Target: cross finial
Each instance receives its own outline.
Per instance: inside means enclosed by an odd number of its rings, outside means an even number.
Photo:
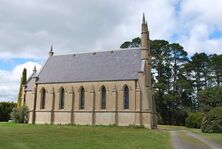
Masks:
[[[49,56],[53,56],[54,52],[53,51],[53,45],[51,45],[50,52],[49,51]]]
[[[36,73],[37,71],[36,66],[35,64],[33,71],[33,73]]]

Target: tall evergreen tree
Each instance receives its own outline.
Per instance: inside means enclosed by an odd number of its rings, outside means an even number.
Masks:
[[[210,77],[209,68],[210,70],[209,63],[209,58],[207,54],[205,53],[195,53],[191,58],[191,60],[189,64],[190,66],[191,71],[190,72],[192,76],[193,86],[195,96],[193,97],[193,101],[195,105],[197,111],[201,110],[199,109],[200,105],[199,100],[197,96],[198,92],[202,90],[202,89],[206,89],[210,83]]]
[[[208,77],[209,71],[208,73],[209,67],[209,59],[207,55],[208,54],[202,53],[198,53],[194,54],[191,58],[192,73],[193,73],[194,84],[197,91],[199,91],[204,88],[207,88],[208,84]]]
[[[167,124],[184,124],[184,121],[187,115],[187,112],[199,110],[199,104],[198,97],[204,97],[202,96],[197,96],[200,91],[204,89],[204,90],[214,86],[222,86],[222,55],[218,55],[214,54],[209,57],[206,53],[196,53],[189,60],[187,53],[182,46],[177,43],[170,43],[164,40],[154,40],[150,42],[151,49],[152,63],[152,70],[153,74],[152,77],[155,94],[155,98],[156,102],[158,115],[161,116],[162,123]],[[131,41],[128,41],[122,44],[121,47],[122,48],[140,47],[140,38],[135,38]]]
[[[210,58],[210,67],[213,74],[213,79],[216,85],[218,86],[222,86],[222,54],[220,55],[219,55],[213,54],[215,55],[211,55]]]
[[[176,82],[180,79],[183,79],[183,77],[181,77],[179,78],[180,75],[182,75],[182,71],[181,73],[183,66],[184,68],[184,64],[188,62],[187,52],[184,50],[182,46],[177,43],[173,43],[169,45],[170,52],[170,56],[171,62],[170,61],[172,68],[171,67],[172,71],[172,82],[173,92],[177,92],[178,90],[178,82]]]
[[[27,77],[27,71],[25,67],[23,70],[21,79],[20,84],[19,91],[17,99],[17,107],[20,107],[22,104],[22,94],[23,90],[21,89],[23,89],[23,85],[27,84],[26,83]]]

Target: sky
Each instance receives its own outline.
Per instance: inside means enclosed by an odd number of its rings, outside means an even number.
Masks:
[[[222,5],[222,0],[141,0],[137,1],[133,0],[94,0],[92,1],[86,0],[0,0],[0,101],[17,101],[17,96],[21,74],[24,67],[28,69],[28,75],[30,75],[35,65],[39,70],[48,57],[48,52],[52,44],[55,54],[69,54],[107,50],[118,50],[121,44],[124,42],[140,36],[142,16],[143,12],[145,13],[149,28],[151,39],[163,39],[172,42],[176,42],[181,44],[190,56],[197,52],[205,52],[209,54],[215,53],[222,54],[222,17],[221,13]]]

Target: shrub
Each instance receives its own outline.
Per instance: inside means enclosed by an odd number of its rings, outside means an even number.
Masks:
[[[12,110],[16,105],[16,103],[10,102],[0,102],[0,121],[8,121],[10,118],[10,114],[12,111]]]
[[[201,127],[201,123],[204,116],[204,114],[202,113],[190,113],[188,117],[186,118],[185,122],[185,126],[191,128],[200,128]]]
[[[202,122],[201,127],[202,132],[211,133],[222,133],[222,107],[217,107],[213,109],[207,113],[205,117],[204,117]]]
[[[23,106],[21,107],[13,108],[11,115],[12,120],[13,120],[17,123],[27,123],[28,121],[28,119],[29,111],[27,106]]]

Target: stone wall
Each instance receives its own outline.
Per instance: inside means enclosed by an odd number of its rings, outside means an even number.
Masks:
[[[114,125],[114,124],[122,126],[137,125],[143,125],[147,127],[150,127],[148,123],[149,113],[145,115],[141,113],[141,95],[140,90],[137,86],[137,81],[134,80],[130,81],[118,81],[96,82],[67,83],[51,84],[38,84],[37,87],[35,117],[35,124],[69,124],[92,125],[94,124],[99,125]],[[33,112],[34,98],[34,92],[26,92],[26,104],[30,110],[30,118],[29,123],[32,123]],[[63,87],[65,91],[65,100],[64,109],[59,109],[59,92],[61,87]],[[80,93],[80,89],[82,86],[85,90],[85,109],[79,109]],[[127,85],[129,89],[129,109],[124,109],[124,87]],[[106,89],[106,109],[101,109],[101,88],[103,85]],[[46,97],[45,108],[43,109],[40,108],[41,100],[41,89],[45,87],[46,93]]]

